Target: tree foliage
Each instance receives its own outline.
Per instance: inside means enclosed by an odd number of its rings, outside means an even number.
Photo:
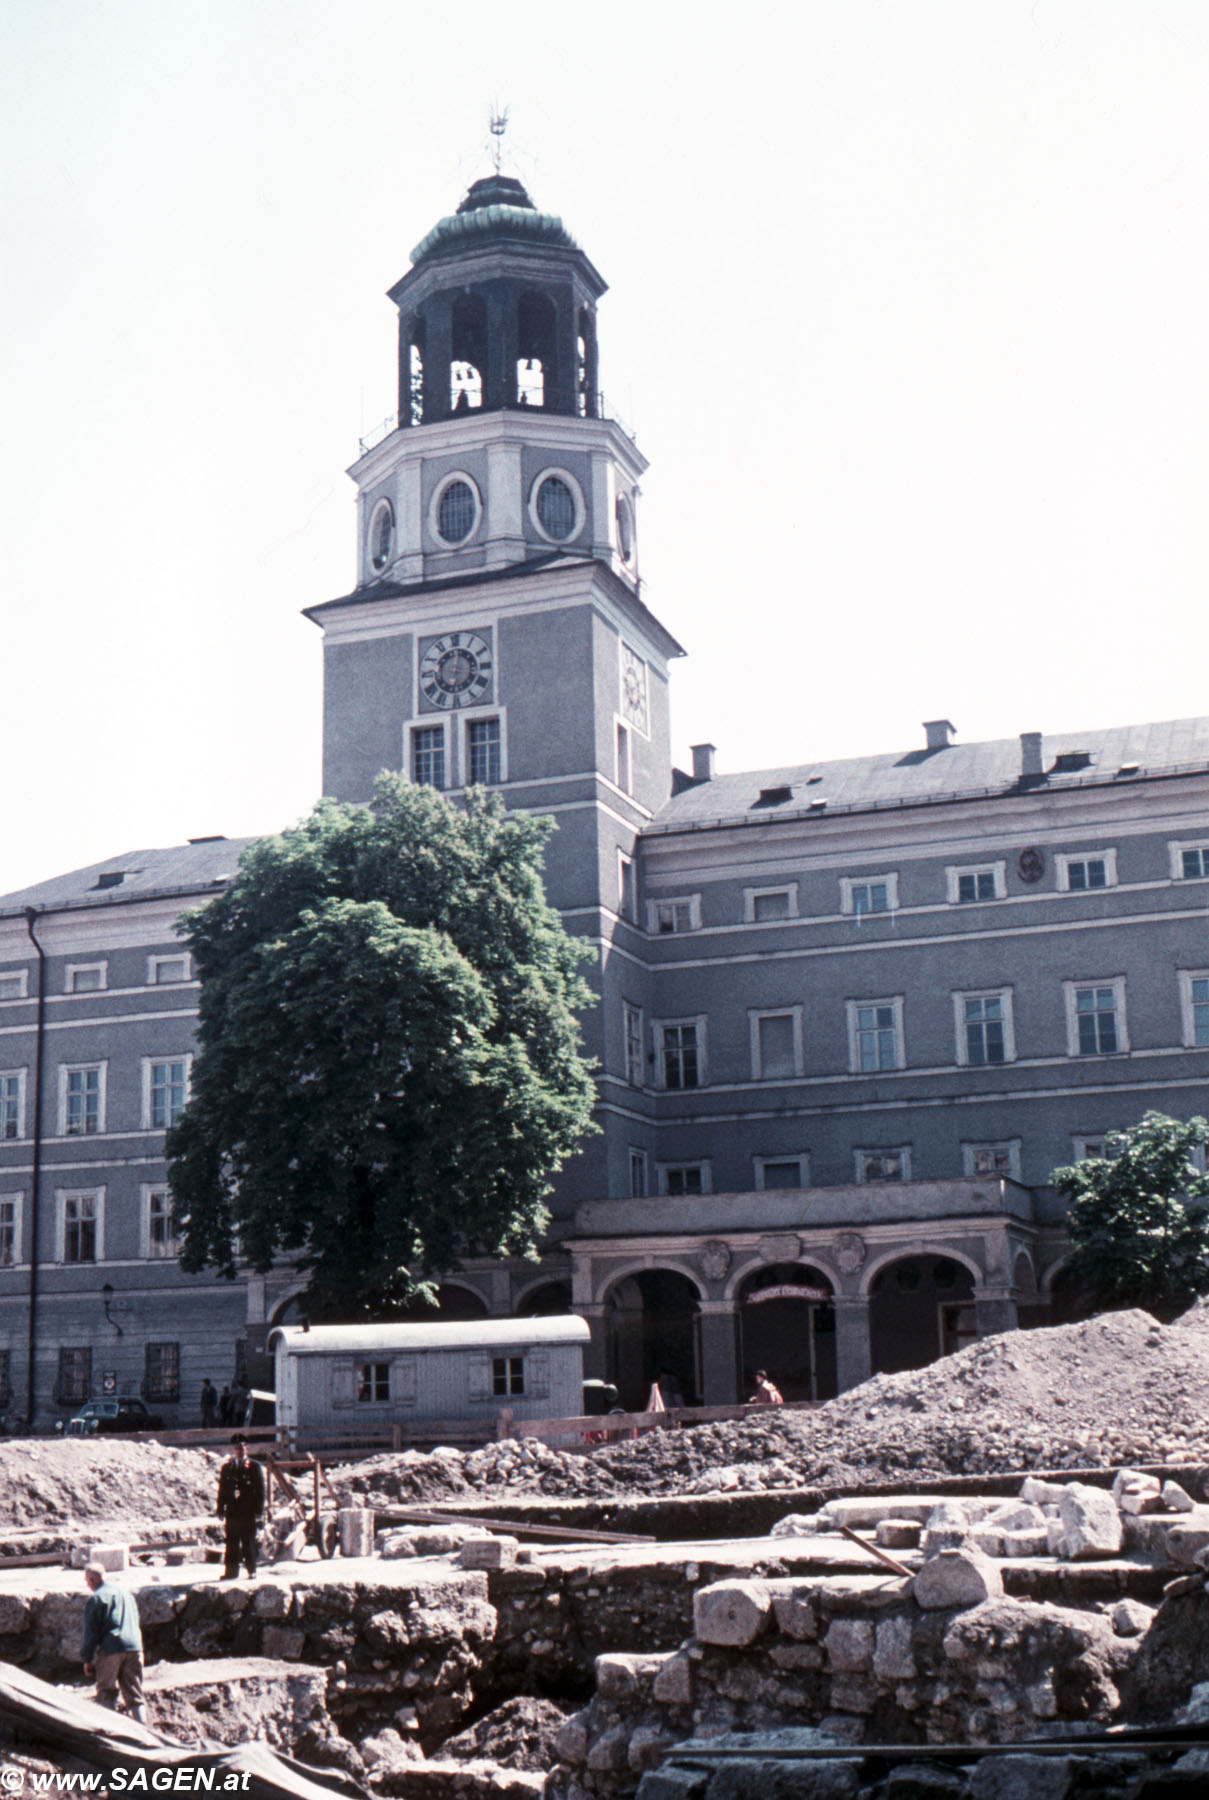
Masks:
[[[551,822],[505,811],[498,798],[477,792],[458,808],[432,789],[383,775],[370,808],[323,801],[299,827],[250,848],[229,888],[182,923],[200,977],[199,1042],[188,1106],[168,1138],[169,1177],[186,1270],[212,1266],[231,1278],[238,1258],[263,1272],[285,1254],[308,1270],[307,1304],[318,1317],[382,1316],[424,1280],[472,1253],[532,1253],[545,1224],[549,1178],[589,1128],[594,1089],[575,1014],[593,999],[579,968],[592,951],[568,935],[544,896],[540,871]]]
[[[1108,1307],[1141,1306],[1161,1317],[1173,1317],[1209,1288],[1209,1180],[1197,1167],[1209,1129],[1204,1117],[1181,1122],[1156,1112],[1148,1112],[1139,1124],[1105,1138],[1105,1155],[1053,1170],[1050,1181],[1068,1203],[1068,1231],[1074,1249],[1068,1272],[1089,1289],[1097,1304]]]

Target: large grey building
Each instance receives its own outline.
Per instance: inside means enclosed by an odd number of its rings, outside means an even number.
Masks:
[[[457,792],[476,782],[556,819],[547,887],[569,926],[597,945],[599,1005],[584,1023],[600,1068],[600,1132],[560,1178],[543,1265],[474,1265],[448,1275],[442,1309],[456,1315],[576,1308],[591,1323],[591,1372],[611,1375],[634,1402],[660,1372],[709,1402],[742,1395],[757,1364],[772,1368],[789,1396],[825,1396],[879,1369],[922,1362],[977,1335],[1062,1314],[1063,1225],[1046,1177],[1152,1106],[1183,1116],[1204,1108],[1209,1049],[1209,719],[976,745],[936,719],[897,754],[734,775],[716,772],[712,745],[697,746],[691,774],[671,769],[667,678],[680,647],[648,607],[639,575],[641,454],[597,391],[595,308],[605,284],[559,220],[536,210],[518,182],[490,176],[426,236],[393,293],[400,319],[398,422],[358,457],[358,580],[352,593],[309,609],[325,643],[324,791],[363,801],[381,767]],[[207,840],[123,857],[0,900],[0,1344],[12,1406],[47,1415],[109,1385],[191,1413],[204,1375],[226,1382],[290,1308],[300,1284],[289,1268],[230,1284],[181,1274],[173,1259],[162,1135],[187,1093],[197,987],[172,925],[230,875],[241,845]]]

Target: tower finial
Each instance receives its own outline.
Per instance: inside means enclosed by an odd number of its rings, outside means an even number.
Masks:
[[[493,105],[489,118],[489,129],[494,141],[491,152],[496,173],[500,173],[503,154],[503,139],[507,129],[509,117],[509,108]]]

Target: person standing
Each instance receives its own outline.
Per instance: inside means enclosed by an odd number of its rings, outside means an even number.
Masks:
[[[764,1370],[757,1370],[756,1375],[756,1389],[748,1404],[767,1405],[784,1405],[783,1394],[770,1379]]]
[[[263,1472],[259,1464],[248,1458],[245,1438],[241,1432],[231,1439],[235,1454],[223,1463],[220,1472],[216,1508],[225,1525],[225,1553],[223,1579],[236,1579],[241,1561],[250,1576],[255,1574],[257,1561],[257,1527],[265,1506],[265,1485]]]
[[[129,1591],[110,1579],[103,1567],[92,1562],[83,1572],[92,1596],[85,1607],[81,1658],[85,1675],[96,1680],[97,1703],[116,1711],[119,1688],[131,1716],[141,1723],[147,1723],[143,1689],[143,1647],[137,1601]]]
[[[218,1422],[218,1395],[208,1375],[203,1382],[200,1398],[201,1422],[203,1428],[213,1428]]]

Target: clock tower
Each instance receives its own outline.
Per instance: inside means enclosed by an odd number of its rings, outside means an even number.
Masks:
[[[456,212],[440,220],[413,251],[410,269],[389,292],[399,312],[399,411],[382,435],[366,444],[349,472],[358,489],[358,581],[352,593],[308,610],[325,639],[324,792],[341,800],[364,801],[383,768],[456,793],[476,784],[499,790],[507,805],[553,815],[558,825],[547,852],[547,892],[569,926],[600,945],[603,1004],[585,1023],[589,1047],[608,1067],[622,1052],[609,1043],[609,948],[638,929],[631,867],[637,835],[670,793],[668,664],[681,648],[647,609],[639,587],[638,501],[645,459],[607,407],[598,385],[596,307],[606,284],[559,218],[538,210],[519,181],[496,173],[474,183]],[[622,1160],[594,1139],[565,1203],[618,1189]]]

